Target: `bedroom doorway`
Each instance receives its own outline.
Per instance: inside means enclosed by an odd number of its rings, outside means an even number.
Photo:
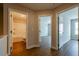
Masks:
[[[72,7],[74,8],[70,8],[64,11],[59,12],[58,15],[58,20],[57,18],[58,22],[58,49],[63,52],[66,51],[67,54],[73,55],[78,55],[78,7]],[[67,48],[69,49],[66,49]],[[71,53],[72,54],[70,54],[70,53]]]
[[[51,16],[40,16],[39,19],[39,38],[40,46],[43,47],[47,48],[51,48]]]

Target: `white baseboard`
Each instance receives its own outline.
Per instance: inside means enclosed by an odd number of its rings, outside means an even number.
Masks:
[[[25,49],[30,49],[36,47],[40,47],[40,45],[32,45],[28,47]]]

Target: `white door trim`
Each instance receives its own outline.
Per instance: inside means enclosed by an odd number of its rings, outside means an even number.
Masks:
[[[39,33],[38,31],[39,43],[39,47],[40,45],[40,17],[43,16],[50,16],[51,18],[51,49],[52,47],[52,40],[53,42],[52,37],[52,15],[38,15],[38,29]]]
[[[8,8],[8,42],[10,41],[9,36],[9,27],[10,29],[9,24],[10,20],[9,19],[10,19],[9,14],[12,10],[13,11],[21,13],[25,15],[26,15],[26,25],[27,23],[26,27],[27,31],[26,29],[26,36],[27,34],[26,39],[26,48],[27,50],[28,42],[28,18],[27,20],[28,16],[27,12],[21,11],[16,9]],[[11,53],[9,49],[8,51],[8,55],[12,54]],[[10,49],[10,47],[7,48]]]

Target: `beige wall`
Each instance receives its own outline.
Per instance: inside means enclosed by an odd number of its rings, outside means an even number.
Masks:
[[[21,23],[26,24],[26,15],[20,12],[18,12],[12,11],[13,21],[15,23]]]
[[[13,23],[13,31],[12,29],[13,34],[13,38],[26,38],[26,24],[20,23]]]
[[[17,4],[4,4],[4,35],[7,35],[8,31],[8,19],[9,21],[8,17],[9,13],[8,15],[8,9],[11,8],[13,9],[22,11],[27,13],[26,10],[27,9]]]
[[[26,38],[27,34],[26,36],[26,15],[25,15],[21,13],[13,12],[12,15],[13,21],[12,25],[13,23],[12,27],[13,29],[12,30],[13,34],[12,32],[13,38],[22,38],[20,39]],[[19,39],[15,39],[18,41],[19,41]]]
[[[10,8],[22,11],[26,13],[27,13],[26,10],[26,8],[19,6],[21,5],[13,4],[4,4],[4,8],[3,12],[4,10],[3,15],[4,13],[3,18],[3,20],[4,24],[3,22],[4,26],[3,28],[5,29],[3,31],[5,32],[2,34],[7,35],[8,35],[8,40],[7,38],[8,42],[7,40],[7,47],[9,47],[5,49],[9,49],[7,50],[9,55],[10,55],[10,49],[12,45],[11,39],[9,39],[10,37],[8,34],[8,29],[9,31],[8,27],[9,29],[8,23],[9,25],[9,18],[10,16],[8,10]],[[8,16],[9,16],[9,17],[8,18]]]
[[[38,30],[37,26],[38,28],[37,23],[38,22],[36,16],[37,16],[36,13],[33,13],[35,12],[31,10],[17,4],[4,4],[4,35],[7,35],[8,33],[8,20],[9,22],[8,15],[8,8],[11,8],[15,10],[24,11],[22,12],[26,13],[27,18],[26,23],[27,21],[27,40],[26,38],[27,42],[27,48],[34,47],[32,46],[38,45],[38,32],[37,28]]]
[[[29,12],[28,17],[29,21],[28,19],[28,33],[29,31],[28,35],[28,39],[30,40],[29,44],[31,46],[27,48],[30,48],[34,46],[38,46],[39,45],[38,36],[38,27],[37,23],[38,25],[37,14],[34,12]]]
[[[58,48],[57,45],[58,41],[57,43],[57,26],[56,13],[70,7],[74,5],[75,4],[66,4],[59,6],[52,10],[44,11],[42,11],[34,12],[30,10],[23,7],[24,6],[21,7],[20,5],[16,4],[5,4],[4,7],[4,34],[7,34],[7,28],[8,24],[7,26],[8,22],[8,17],[7,19],[8,15],[8,9],[6,8],[11,8],[20,10],[25,12],[28,13],[28,30],[29,34],[28,32],[28,37],[29,41],[28,39],[28,45],[31,45],[29,46],[34,45],[39,45],[39,40],[38,42],[39,36],[38,37],[39,34],[39,29],[38,25],[39,27],[38,23],[39,19],[38,21],[38,15],[52,15],[52,47],[56,49]]]

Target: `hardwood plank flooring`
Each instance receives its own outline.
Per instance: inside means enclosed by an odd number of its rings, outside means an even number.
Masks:
[[[37,48],[33,48],[28,50],[26,48],[26,43],[23,41],[15,43],[13,43],[13,50],[11,56],[77,56],[78,54],[78,41],[71,40],[66,44],[58,51],[50,48],[49,47],[45,47],[48,46],[46,40],[43,40],[41,44],[42,46]],[[45,45],[44,47],[43,44]]]

